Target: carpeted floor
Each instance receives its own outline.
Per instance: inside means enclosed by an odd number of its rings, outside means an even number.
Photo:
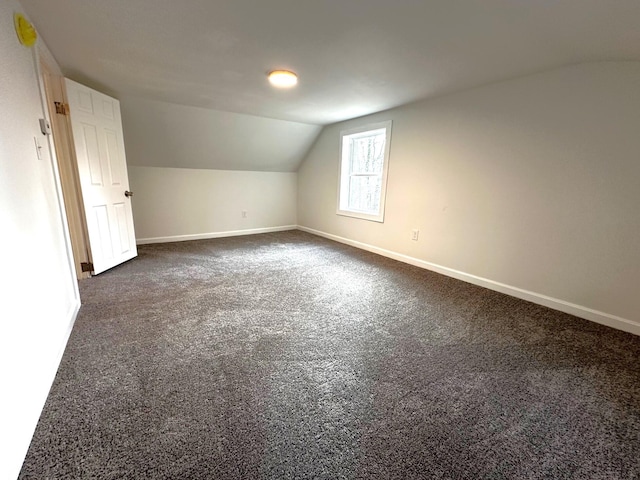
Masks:
[[[640,338],[465,283],[297,231],[243,237],[141,246],[138,258],[81,284],[83,305],[21,473],[24,479],[640,479]]]

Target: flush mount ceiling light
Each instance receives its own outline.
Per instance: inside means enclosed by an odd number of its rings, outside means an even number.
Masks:
[[[297,83],[297,75],[293,72],[285,70],[275,70],[268,73],[268,78],[271,84],[276,87],[281,88],[289,88],[295,86]]]

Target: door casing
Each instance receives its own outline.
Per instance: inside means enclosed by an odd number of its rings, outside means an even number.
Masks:
[[[55,102],[67,104],[66,92],[63,77],[55,73],[42,54],[39,60],[47,107],[51,123],[53,142],[55,149],[65,209],[76,276],[78,280],[90,278],[90,272],[82,270],[82,263],[90,264],[92,261],[81,191],[69,116],[56,113]]]

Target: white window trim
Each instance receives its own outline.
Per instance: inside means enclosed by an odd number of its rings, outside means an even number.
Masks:
[[[392,120],[370,124],[355,128],[341,131],[339,139],[339,158],[337,202],[337,207],[336,214],[351,217],[383,223],[384,221],[385,206],[386,200],[387,176],[388,171],[390,151]],[[343,174],[345,170],[348,171],[349,163],[349,159],[344,157],[349,153],[343,151],[344,137],[373,130],[384,129],[386,129],[385,147],[383,169],[381,183],[380,206],[380,211],[378,215],[374,215],[353,210],[340,209],[342,191],[346,193],[348,189],[347,183],[349,176]]]

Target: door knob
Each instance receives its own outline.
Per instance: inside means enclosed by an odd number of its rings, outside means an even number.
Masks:
[[[133,192],[131,191],[125,191],[124,194],[126,197],[130,197],[133,196]]]

